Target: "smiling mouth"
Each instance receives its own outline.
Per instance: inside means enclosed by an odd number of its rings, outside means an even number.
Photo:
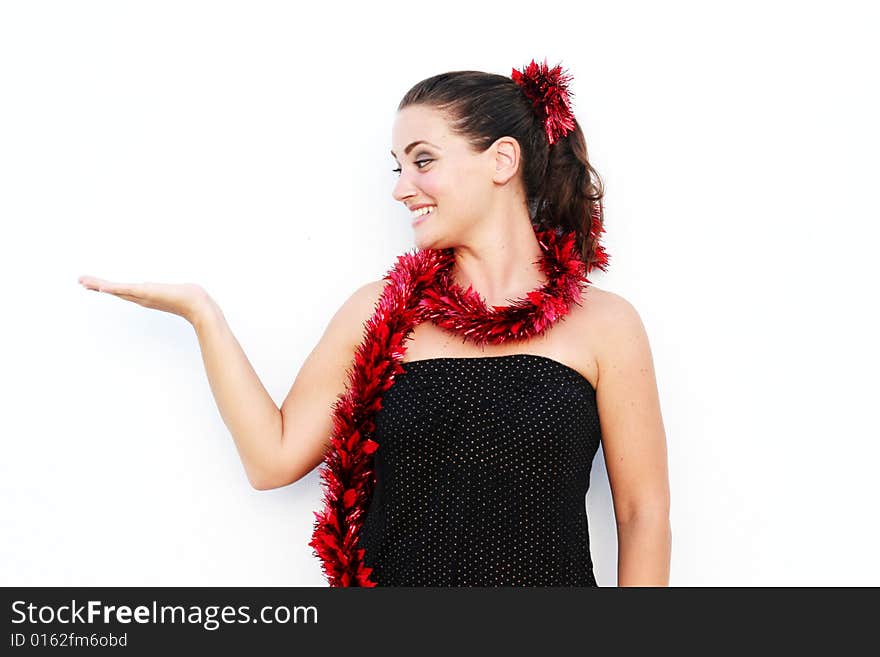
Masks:
[[[436,206],[431,206],[427,212],[423,212],[413,217],[412,221],[412,225],[415,226],[434,214],[436,210]]]

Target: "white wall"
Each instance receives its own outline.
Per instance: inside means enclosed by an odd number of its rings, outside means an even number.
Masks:
[[[0,585],[324,585],[318,562],[307,545],[321,497],[317,471],[291,487],[262,493],[251,489],[207,383],[194,330],[182,319],[80,287],[82,273],[120,281],[201,282],[217,300],[262,381],[278,405],[335,310],[357,286],[382,276],[398,254],[413,246],[407,213],[391,198],[390,130],[397,101],[414,82],[445,70],[480,69],[503,74],[544,56],[573,72],[574,111],[586,131],[591,158],[606,183],[607,243],[613,266],[590,279],[630,300],[640,312],[651,339],[668,437],[673,527],[672,585],[879,585],[876,464],[878,460],[876,281],[878,110],[870,24],[857,3],[683,3],[371,3],[343,10],[326,4],[301,14],[292,2],[8,2],[0,6],[0,211],[2,219],[2,454],[0,468]],[[602,451],[595,462],[588,506],[598,584],[616,583],[616,536]]]

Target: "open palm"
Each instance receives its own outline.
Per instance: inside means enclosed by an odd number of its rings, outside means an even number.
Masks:
[[[81,276],[77,281],[86,288],[95,291],[104,292],[146,307],[172,313],[191,321],[194,313],[207,298],[207,292],[199,285],[190,283],[178,284],[170,284],[149,282],[139,283],[122,283],[110,281],[90,276]]]

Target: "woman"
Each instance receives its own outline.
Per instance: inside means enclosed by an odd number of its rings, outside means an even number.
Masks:
[[[211,388],[253,486],[262,490],[293,484],[324,462],[325,509],[318,513],[312,545],[332,586],[595,586],[584,500],[593,458],[602,441],[619,535],[618,586],[668,585],[671,542],[666,446],[651,353],[640,316],[626,299],[591,285],[585,275],[592,267],[605,268],[608,258],[599,242],[602,227],[601,184],[588,160],[582,131],[570,111],[566,74],[534,62],[509,77],[468,70],[434,76],[415,85],[400,103],[392,132],[392,153],[399,177],[392,196],[410,209],[417,252],[403,255],[383,279],[363,285],[341,306],[300,371],[280,410],[265,390],[211,297],[198,285],[120,284],[82,276],[84,286],[187,318],[197,332]]]

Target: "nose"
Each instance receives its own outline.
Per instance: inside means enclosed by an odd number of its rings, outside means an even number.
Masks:
[[[401,172],[397,181],[392,190],[392,195],[395,200],[402,202],[406,199],[416,195],[417,191],[411,183],[405,173]]]

